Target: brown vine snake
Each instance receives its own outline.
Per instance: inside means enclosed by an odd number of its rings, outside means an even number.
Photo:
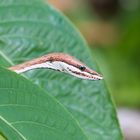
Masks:
[[[103,79],[103,77],[95,71],[89,68],[84,64],[75,58],[67,54],[61,53],[51,53],[49,54],[44,56],[31,60],[28,61],[18,65],[13,66],[9,68],[10,70],[14,71],[19,74],[30,70],[42,68],[51,69],[62,72],[67,73],[74,76],[82,79],[95,80],[99,80]]]

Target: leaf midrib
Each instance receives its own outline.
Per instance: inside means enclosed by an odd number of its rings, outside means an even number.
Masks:
[[[24,137],[21,132],[18,131],[14,126],[1,116],[0,115],[0,120],[2,120],[8,127],[9,125],[9,129],[10,127],[13,131],[14,129],[14,132],[18,134],[21,138],[21,139],[26,140],[28,139]]]
[[[0,49],[0,54],[10,65],[14,65],[14,63],[3,53]]]

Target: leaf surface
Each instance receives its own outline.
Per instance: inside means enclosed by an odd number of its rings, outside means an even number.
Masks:
[[[1,51],[0,55],[3,59],[2,65],[8,66],[3,61],[10,62],[17,64],[32,59],[51,52],[64,52],[74,56],[82,61],[95,70],[99,71],[95,61],[91,56],[87,47],[87,45],[82,37],[65,17],[51,6],[42,2],[35,0],[0,0],[0,51]],[[115,108],[112,102],[110,95],[106,86],[103,81],[91,81],[81,80],[62,73],[56,72],[49,70],[36,70],[25,73],[27,74],[25,75],[35,83],[40,85],[42,88],[46,89],[49,93],[55,97],[69,110],[78,121],[85,132],[89,139],[93,140],[113,140],[118,140],[122,139],[122,137],[117,118]]]
[[[9,140],[67,140],[65,139],[72,140],[87,140],[86,136],[83,133],[77,123],[71,115],[64,108],[64,107],[49,95],[35,85],[30,82],[26,79],[14,73],[1,68],[0,69],[0,130],[3,135]]]

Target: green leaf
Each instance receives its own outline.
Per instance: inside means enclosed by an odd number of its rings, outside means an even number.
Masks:
[[[90,67],[98,71],[96,63],[92,58],[90,54],[86,44],[84,40],[81,36],[77,31],[65,17],[51,6],[42,2],[35,0],[0,0],[0,46],[1,56],[5,61],[5,58],[10,62],[17,64],[48,53],[53,52],[64,52],[72,55],[76,57],[85,63]],[[25,75],[35,83],[38,84],[45,89],[52,95],[56,97],[73,115],[78,121],[83,129],[90,140],[113,140],[121,140],[122,136],[116,115],[116,111],[107,88],[103,81],[90,81],[82,80],[66,75],[62,73],[56,72],[49,70],[36,70],[25,73],[27,74]]]
[[[70,140],[87,140],[86,136],[83,133],[74,119],[63,107],[60,103],[59,103],[53,98],[35,85],[30,82],[26,79],[14,73],[1,68],[0,69],[0,130],[3,134],[8,140],[63,140],[67,139]]]
[[[0,136],[0,140],[6,140],[1,134]]]

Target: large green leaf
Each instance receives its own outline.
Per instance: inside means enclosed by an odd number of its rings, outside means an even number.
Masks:
[[[71,115],[54,99],[48,94],[46,93],[41,89],[34,85],[26,79],[12,72],[0,68],[0,130],[3,134],[8,140],[67,140],[65,139],[72,140],[87,140],[86,136],[83,133]],[[0,139],[2,139],[2,136],[0,136]]]
[[[95,62],[92,58],[89,52],[86,44],[81,36],[66,18],[51,6],[42,2],[35,0],[0,0],[0,54],[3,59],[2,66],[6,60],[15,64],[46,54],[50,52],[65,52],[70,54],[80,59],[93,69],[98,70]],[[59,100],[62,104],[63,103],[79,122],[81,126],[84,130],[88,137],[92,140],[113,140],[118,140],[122,139],[122,137],[118,122],[116,115],[115,109],[107,89],[103,81],[87,81],[78,79],[61,73],[48,70],[37,70],[33,71],[27,72],[26,76],[36,83],[40,85]]]

